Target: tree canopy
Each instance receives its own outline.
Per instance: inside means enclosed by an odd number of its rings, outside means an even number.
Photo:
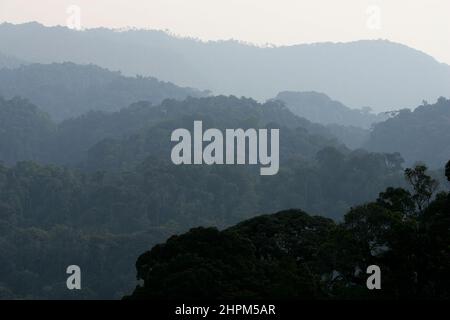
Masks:
[[[396,116],[375,125],[364,147],[375,152],[398,152],[404,157],[407,165],[411,165],[418,161],[423,162],[432,168],[441,168],[443,163],[447,161],[450,156],[450,121],[450,100],[440,97],[435,104],[425,104],[418,107],[412,111],[405,109],[398,112]]]
[[[428,197],[428,189],[414,189],[414,182],[410,179],[415,195],[403,189],[389,188],[379,196],[377,201],[352,208],[340,223],[318,216],[311,216],[300,210],[288,210],[269,215],[258,216],[221,231],[214,228],[195,228],[184,234],[169,238],[166,243],[158,245],[141,255],[136,262],[137,277],[143,281],[127,299],[186,299],[207,298],[211,299],[240,298],[342,299],[347,298],[368,299],[391,298],[433,298],[448,299],[450,295],[450,235],[448,231],[450,227],[450,194],[442,193],[424,207],[414,195],[424,198]],[[367,267],[376,264],[382,269],[382,290],[370,290],[366,289]],[[420,166],[406,171],[419,172],[426,177],[426,171]],[[432,178],[427,176],[426,181],[432,182]]]

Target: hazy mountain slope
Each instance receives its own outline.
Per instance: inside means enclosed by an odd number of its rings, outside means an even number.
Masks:
[[[283,90],[324,92],[350,107],[370,106],[378,112],[417,105],[422,99],[433,100],[440,96],[450,96],[450,69],[448,65],[439,63],[426,54],[403,45],[385,41],[360,41],[349,43],[325,43],[268,48],[261,48],[232,41],[214,42],[202,42],[190,39],[179,39],[158,31],[138,31],[116,32],[106,29],[96,29],[79,32],[60,27],[45,27],[36,23],[29,23],[20,25],[0,24],[0,51],[29,61],[45,63],[71,61],[79,63],[92,63],[128,74],[151,75],[166,81],[172,81],[180,85],[212,90],[216,94],[244,95],[258,99],[270,99]]]
[[[153,106],[147,102],[136,103],[118,112],[110,114],[90,113],[78,118],[65,121],[60,124],[55,146],[56,150],[66,150],[59,154],[58,163],[75,164],[85,159],[89,152],[89,168],[100,168],[106,166],[113,169],[138,163],[150,155],[169,158],[171,145],[170,138],[171,132],[178,128],[192,128],[193,122],[197,120],[203,120],[205,128],[210,127],[223,129],[230,128],[243,128],[278,127],[287,128],[282,134],[280,156],[285,157],[294,153],[301,154],[306,157],[310,157],[321,148],[325,146],[336,146],[340,144],[327,128],[294,115],[283,105],[277,102],[262,104],[250,99],[220,96],[203,98],[189,98],[183,101],[165,100],[161,105]],[[115,165],[105,164],[111,157],[115,158]]]
[[[192,127],[194,120],[203,120],[206,126],[217,128],[257,128],[276,127],[285,128],[281,134],[281,157],[286,158],[293,154],[298,154],[304,157],[312,158],[318,150],[326,146],[339,146],[339,142],[324,126],[312,123],[305,119],[295,116],[280,102],[274,101],[261,104],[252,99],[218,96],[203,98],[188,98],[183,101],[168,98],[160,105],[153,105],[149,102],[138,102],[117,112],[110,113],[93,111],[76,118],[65,120],[57,125],[43,112],[23,99],[2,100],[7,107],[2,107],[2,135],[5,145],[0,145],[0,159],[8,163],[30,159],[50,163],[69,165],[77,165],[86,160],[89,151],[95,167],[101,169],[98,163],[105,160],[104,156],[111,157],[108,150],[104,150],[105,143],[91,150],[97,144],[104,140],[111,146],[111,141],[122,144],[119,153],[113,155],[121,165],[113,167],[116,169],[123,165],[136,164],[153,154],[170,161],[170,135],[172,130],[183,127]],[[41,141],[38,145],[29,145],[15,141],[19,138],[28,141]],[[35,130],[35,123],[41,126],[54,128],[51,132]],[[18,118],[17,113],[24,109],[26,117]],[[20,151],[26,146],[27,154]]]
[[[183,99],[189,96],[199,96],[206,95],[206,93],[188,88],[182,88],[170,83],[162,82],[150,77],[125,77],[118,72],[114,72],[92,65],[79,65],[71,63],[54,64],[32,64],[13,69],[6,69],[0,70],[0,95],[9,98],[16,96],[21,96],[29,99],[40,107],[43,111],[47,112],[57,121],[80,115],[90,110],[116,111],[134,102],[141,100],[148,100],[156,105],[166,98]]]
[[[450,100],[441,97],[434,105],[421,105],[412,112],[409,110],[402,110],[394,117],[376,125],[365,147],[370,150],[380,152],[400,152],[408,164],[418,161],[423,161],[430,166],[436,168],[440,168],[447,162],[450,157]]]
[[[10,100],[5,100],[0,97],[0,160],[8,164],[12,164],[19,160],[39,160],[45,157],[46,148],[45,147],[57,128],[47,115],[36,107],[25,100],[17,98]]]
[[[371,130],[353,126],[346,126],[335,124],[330,124],[325,127],[337,138],[337,139],[345,144],[348,148],[355,149],[361,148],[366,143],[368,138]]]
[[[22,65],[27,64],[25,62],[12,56],[6,55],[0,52],[0,69],[7,68],[16,68]]]
[[[301,117],[303,117],[313,122],[327,125],[332,124],[365,128],[369,128],[373,123],[385,120],[387,116],[383,114],[377,114],[371,113],[370,110],[352,109],[347,107],[338,101],[330,99],[326,94],[315,92],[295,92],[285,91],[280,93],[274,98],[277,100],[283,101],[290,110],[295,114]]]
[[[199,120],[203,121],[203,130],[210,128],[217,128],[223,130],[230,128],[280,128],[280,162],[295,156],[307,160],[313,160],[316,153],[324,147],[331,146],[344,150],[345,149],[335,137],[323,126],[312,123],[305,119],[295,116],[280,102],[273,101],[261,104],[252,99],[220,96],[203,98],[189,98],[183,101],[166,100],[159,106],[149,108],[144,102],[131,106],[129,110],[122,110],[123,117],[127,117],[126,112],[141,114],[140,119],[147,119],[147,123],[136,134],[120,136],[110,134],[107,138],[117,138],[103,140],[89,149],[87,167],[91,169],[107,168],[111,169],[128,168],[141,162],[148,156],[161,157],[165,160],[169,160],[170,149],[174,145],[170,141],[171,132],[178,128],[186,128],[192,131],[194,121]],[[73,133],[69,136],[76,137]],[[66,127],[63,122],[62,127]],[[120,126],[116,126],[120,130]]]

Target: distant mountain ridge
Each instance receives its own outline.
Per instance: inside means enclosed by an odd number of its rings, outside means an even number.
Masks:
[[[125,77],[119,72],[115,72],[93,65],[81,65],[65,62],[67,63],[37,64],[31,64],[12,69],[0,69],[0,95],[9,98],[20,96],[28,99],[40,107],[40,109],[50,114],[53,119],[59,121],[69,118],[78,116],[91,110],[116,111],[133,103],[140,100],[145,100],[155,104],[160,104],[165,98],[184,99],[189,96],[198,97],[205,96],[209,93],[189,88],[182,88],[170,83],[163,82],[151,77]]]
[[[332,124],[336,124],[346,126],[354,126],[369,129],[372,124],[386,120],[388,117],[384,114],[373,114],[370,109],[353,109],[349,108],[338,101],[333,100],[324,93],[314,92],[304,92],[282,91],[273,99],[283,101],[286,105],[294,114],[307,119],[313,122],[325,125]]]
[[[322,43],[264,48],[231,41],[203,42],[192,39],[177,38],[160,31],[133,30],[120,32],[103,28],[87,30],[81,32],[62,27],[46,27],[36,23],[16,25],[5,23],[0,26],[0,51],[30,62],[48,63],[70,61],[83,64],[91,63],[113,70],[119,70],[128,75],[149,75],[181,85],[211,90],[215,94],[221,94],[252,97],[261,101],[274,97],[279,91],[313,91],[324,92],[351,108],[366,106],[372,107],[376,112],[408,108],[418,105],[423,99],[432,101],[441,96],[450,96],[450,66],[438,62],[429,55],[403,45],[383,40],[367,40],[348,43]]]

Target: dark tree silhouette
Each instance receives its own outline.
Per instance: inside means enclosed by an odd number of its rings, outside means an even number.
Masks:
[[[449,182],[450,180],[450,161],[448,161],[445,168],[445,174]]]
[[[355,207],[348,212],[341,223],[319,217],[312,217],[299,210],[290,210],[254,218],[220,232],[215,229],[193,229],[184,235],[172,237],[166,242],[141,255],[136,264],[139,278],[144,280],[144,284],[136,288],[130,299],[215,298],[332,298],[336,299],[351,298],[450,298],[450,234],[449,199],[447,194],[438,194],[434,201],[427,201],[435,183],[428,175],[424,166],[417,167],[405,170],[405,176],[414,186],[415,194],[399,188],[388,188],[375,202]],[[383,290],[367,290],[366,284],[367,276],[365,269],[372,264],[378,265],[383,271]],[[423,214],[410,214],[419,208]]]
[[[438,181],[437,181],[426,174],[427,168],[425,165],[418,165],[414,168],[409,168],[405,170],[405,177],[412,187],[414,191],[412,198],[417,206],[419,213],[422,213],[425,207],[429,204],[432,197],[438,187]]]

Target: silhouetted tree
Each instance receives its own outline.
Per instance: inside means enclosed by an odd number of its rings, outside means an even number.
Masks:
[[[438,182],[426,174],[427,168],[425,165],[418,165],[414,168],[407,168],[405,171],[405,177],[412,187],[414,191],[412,198],[417,206],[419,213],[422,213],[425,207],[429,204],[432,197],[438,186]]]
[[[445,174],[449,182],[450,180],[450,161],[448,161],[445,168]]]

